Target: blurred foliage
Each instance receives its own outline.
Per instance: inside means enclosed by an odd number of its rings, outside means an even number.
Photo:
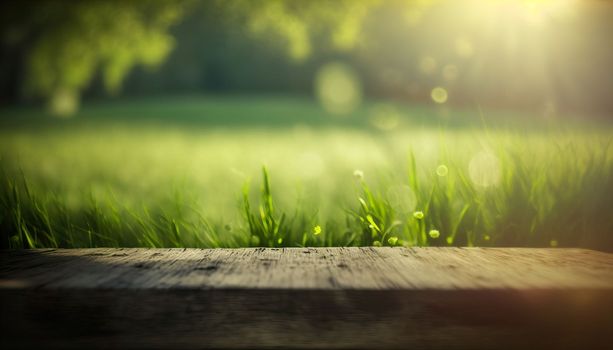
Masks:
[[[249,31],[256,37],[274,36],[282,40],[286,45],[287,54],[293,59],[299,61],[306,59],[313,51],[312,41],[323,34],[326,40],[330,42],[334,48],[343,51],[350,50],[358,44],[363,21],[370,10],[381,2],[378,0],[365,0],[361,1],[347,0],[332,1],[328,0],[298,1],[276,0],[261,0],[257,1],[243,0],[223,1],[220,2],[231,7],[230,13],[238,14],[242,13],[245,17]]]
[[[237,93],[267,93],[274,92],[312,94],[314,78],[321,68],[332,62],[340,62],[351,68],[363,89],[364,99],[383,98],[422,103],[438,102],[442,107],[475,105],[529,110],[548,120],[569,113],[610,114],[613,104],[610,94],[613,82],[608,76],[613,55],[608,35],[613,28],[611,3],[546,0],[468,0],[460,2],[451,0],[251,0],[85,1],[48,0],[44,1],[3,2],[0,7],[0,104],[11,104],[50,97],[52,109],[75,112],[80,95],[99,97],[122,90],[125,95],[159,94],[192,92]]]
[[[199,1],[180,0],[170,1],[45,1],[38,3],[10,3],[3,5],[2,39],[4,43],[29,41],[26,57],[26,91],[49,98],[52,111],[61,114],[74,114],[79,94],[92,83],[98,73],[106,90],[111,93],[117,93],[126,75],[136,64],[152,68],[163,62],[175,45],[175,40],[169,31],[172,26],[181,20],[186,12],[214,12],[221,15],[222,20],[216,24],[226,21],[231,26],[244,26],[253,38],[265,38],[273,37],[281,41],[288,56],[297,61],[305,60],[312,52],[312,41],[314,36],[328,35],[334,47],[344,51],[353,48],[358,41],[362,21],[371,7],[380,0],[352,1],[348,0],[330,1],[325,0],[303,1],[267,0]]]
[[[466,117],[465,124],[436,129],[440,117],[437,108],[389,105],[399,116],[397,128],[384,130],[368,127],[369,109],[362,107],[363,127],[350,127],[344,120],[329,118],[309,99],[207,97],[156,99],[137,103],[122,101],[87,105],[79,112],[82,117],[68,122],[48,119],[32,108],[0,120],[0,247],[94,247],[98,246],[195,247],[397,245],[410,246],[479,246],[586,247],[613,251],[613,195],[613,151],[610,125],[566,122],[552,124],[520,123],[513,114],[514,125],[493,125],[484,130],[476,112],[456,115],[455,124]],[[501,121],[507,116],[492,113],[493,120]]]
[[[77,98],[80,91],[87,87],[99,70],[106,89],[110,92],[117,92],[127,72],[134,66],[140,64],[150,67],[154,67],[162,62],[174,46],[174,39],[168,32],[169,27],[180,19],[184,11],[185,1],[46,1],[38,3],[9,4],[10,10],[2,12],[12,17],[4,23],[4,40],[28,39],[32,41],[31,48],[27,56],[27,77],[26,88],[33,93],[52,98],[53,107],[58,108],[57,112],[71,112],[70,98]]]

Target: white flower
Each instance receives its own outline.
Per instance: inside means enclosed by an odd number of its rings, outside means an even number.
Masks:
[[[363,171],[361,170],[355,170],[353,173],[353,175],[356,179],[361,180],[363,179],[364,175]]]

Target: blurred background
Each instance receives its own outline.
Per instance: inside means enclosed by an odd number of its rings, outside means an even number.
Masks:
[[[440,103],[448,106],[483,107],[528,111],[536,117],[551,118],[572,114],[610,117],[613,109],[611,65],[613,61],[613,46],[609,42],[613,27],[613,7],[609,1],[587,0],[470,0],[466,1],[430,0],[399,1],[393,0],[334,1],[228,0],[112,1],[5,1],[2,5],[0,80],[0,101],[3,106],[36,104],[45,105],[56,115],[74,115],[81,101],[163,95],[238,95],[289,94],[317,98],[326,110],[333,114],[349,114],[365,99],[389,99],[405,103]]]
[[[594,0],[172,0],[43,1],[3,1],[0,5],[0,221],[3,247],[58,247],[127,246],[176,247],[348,245],[577,246],[613,250],[613,149],[613,44],[613,2]]]

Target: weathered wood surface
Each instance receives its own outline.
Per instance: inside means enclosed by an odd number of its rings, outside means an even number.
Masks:
[[[90,249],[6,251],[1,253],[0,275],[2,348],[272,348],[475,348],[611,348],[613,324],[613,254],[579,249],[481,248],[315,248],[255,249]]]

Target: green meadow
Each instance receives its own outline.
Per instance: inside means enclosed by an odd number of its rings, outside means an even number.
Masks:
[[[514,112],[496,112],[473,109],[459,110],[378,102],[368,102],[348,117],[331,117],[310,99],[287,97],[194,97],[89,102],[73,119],[57,119],[31,107],[0,110],[0,220],[2,247],[112,247],[381,246],[468,246],[587,247],[613,251],[613,167],[612,130],[609,124],[577,119],[545,119]]]

